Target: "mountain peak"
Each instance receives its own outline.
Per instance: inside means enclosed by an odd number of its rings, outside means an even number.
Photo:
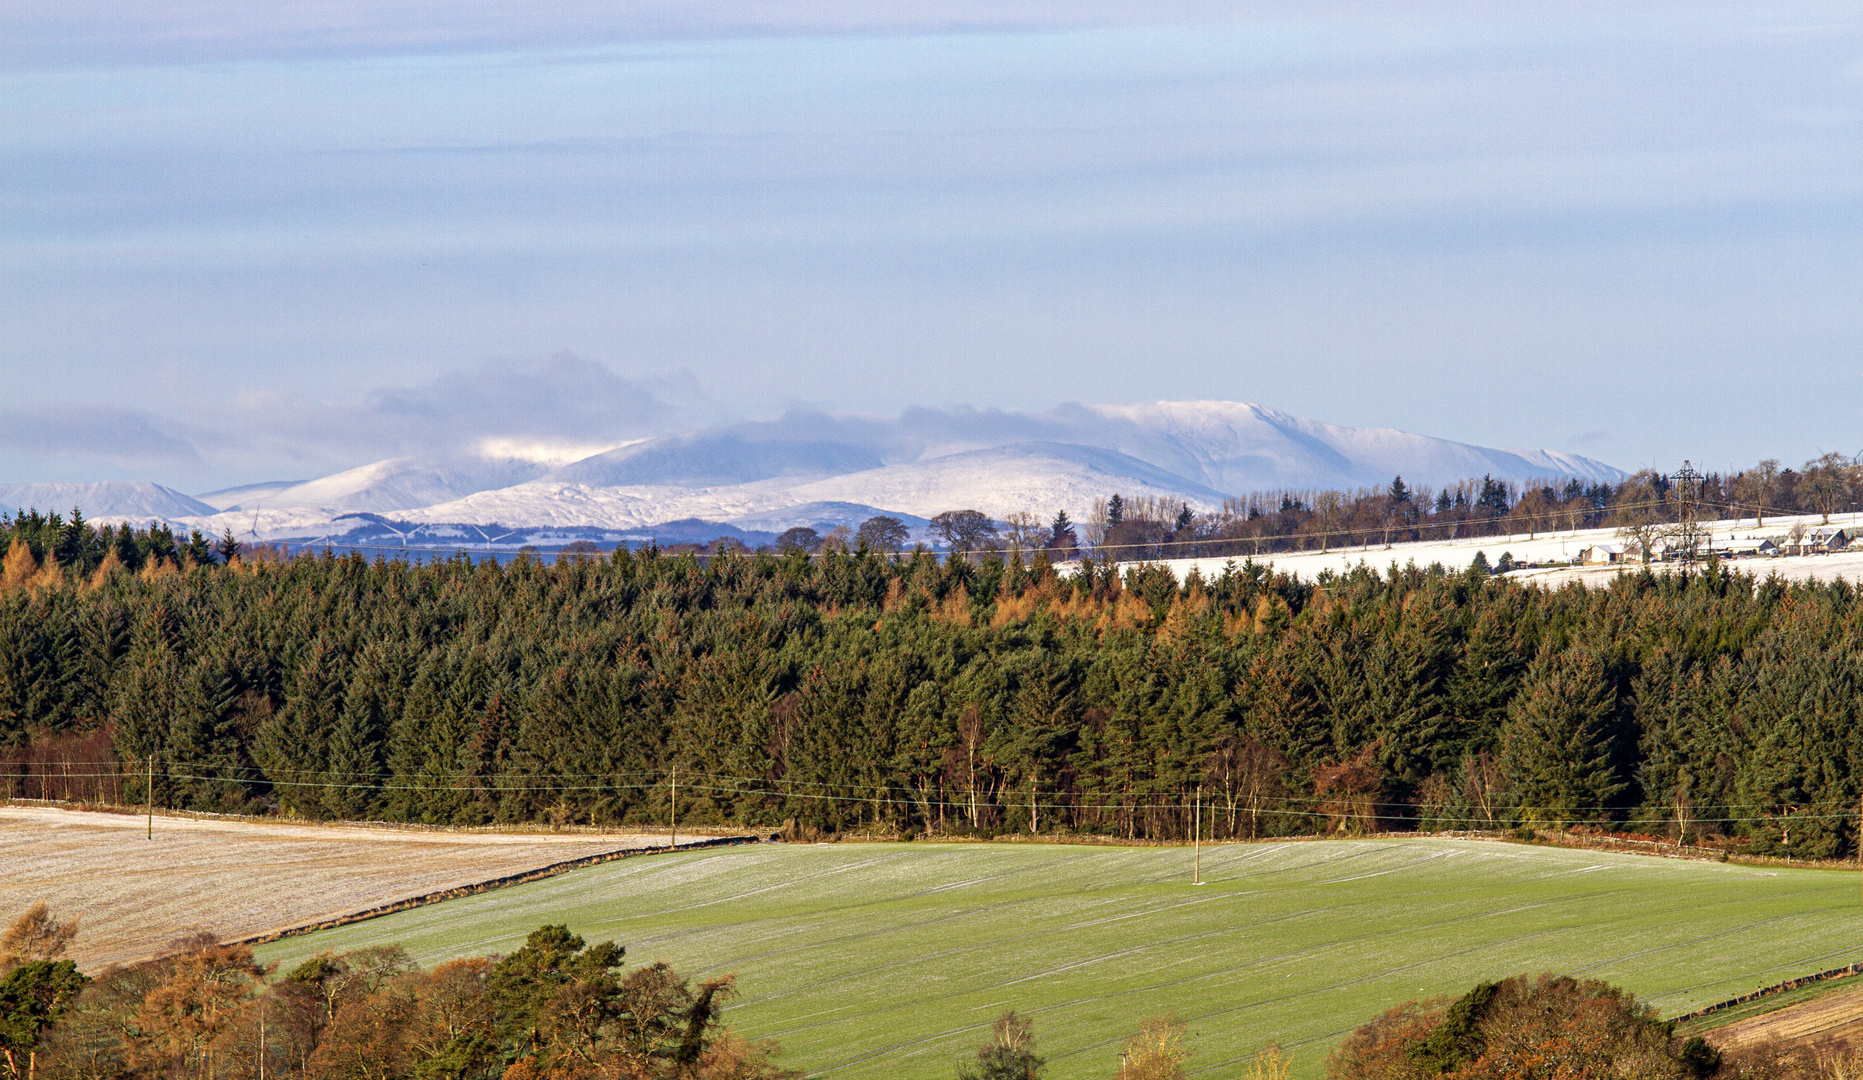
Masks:
[[[179,495],[153,516],[188,518],[191,525],[268,539],[338,533],[338,516],[363,512],[436,527],[450,523],[474,534],[491,525],[640,531],[665,522],[738,523],[753,529],[846,523],[859,515],[883,512],[920,522],[948,509],[974,509],[999,517],[1015,512],[1088,514],[1094,502],[1116,492],[1218,509],[1227,497],[1267,490],[1357,489],[1384,485],[1400,473],[1413,486],[1438,486],[1486,476],[1518,481],[1562,478],[1613,481],[1626,475],[1609,465],[1560,451],[1488,448],[1387,428],[1352,428],[1316,422],[1251,402],[1194,400],[1120,404],[1066,404],[1045,412],[913,408],[891,418],[797,410],[778,417],[629,442],[559,465],[574,453],[536,440],[481,440],[476,453],[428,458],[390,458],[308,481],[250,486],[210,494],[201,503]],[[77,485],[31,485],[26,504],[47,506],[76,501],[94,516],[111,516],[125,504],[104,499],[94,510]]]

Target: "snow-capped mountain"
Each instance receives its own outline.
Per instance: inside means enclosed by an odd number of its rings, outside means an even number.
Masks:
[[[74,507],[80,508],[87,517],[99,520],[129,520],[140,522],[155,520],[175,520],[216,513],[216,508],[205,502],[151,482],[110,481],[93,483],[52,482],[0,485],[0,511],[10,512],[29,509],[66,514]]]
[[[414,509],[448,501],[480,491],[519,484],[548,473],[548,467],[533,461],[465,456],[450,460],[386,459],[309,481],[249,485],[205,494],[199,498],[223,511],[249,511],[265,509],[315,509],[388,512]]]
[[[1399,474],[1414,486],[1451,484],[1469,478],[1618,480],[1624,472],[1594,460],[1556,451],[1485,448],[1391,429],[1357,429],[1319,423],[1256,405],[1231,402],[1160,402],[1140,405],[1066,405],[1041,414],[972,409],[912,409],[890,418],[796,410],[781,417],[638,441],[563,464],[485,454],[379,461],[314,480],[250,485],[170,504],[163,516],[214,534],[228,528],[249,539],[337,539],[361,534],[412,543],[415,533],[438,542],[538,542],[539,530],[570,539],[657,535],[673,522],[682,536],[728,525],[745,535],[770,534],[790,526],[854,524],[877,513],[894,514],[916,526],[945,509],[975,509],[997,517],[1019,511],[1085,517],[1094,502],[1113,493],[1166,498],[1211,511],[1228,496],[1263,490],[1353,489],[1387,484]],[[95,517],[150,516],[145,510],[119,514],[120,502],[91,504],[71,485],[41,485]],[[24,504],[61,505],[41,494]]]

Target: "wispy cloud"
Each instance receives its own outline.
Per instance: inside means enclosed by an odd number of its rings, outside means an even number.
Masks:
[[[229,400],[203,400],[187,412],[171,414],[78,403],[48,403],[0,411],[0,451],[8,468],[0,480],[22,482],[47,479],[156,478],[195,489],[263,478],[313,476],[389,457],[485,456],[551,464],[571,460],[646,437],[715,420],[720,415],[689,373],[678,371],[625,376],[600,363],[568,352],[535,361],[500,360],[452,371],[413,385],[379,388],[353,401],[315,401],[271,391],[246,391]]]
[[[564,343],[625,365],[688,368],[739,415],[769,417],[788,401],[883,413],[954,400],[1036,411],[1067,399],[1223,398],[1261,401],[1341,423],[1430,431],[1477,444],[1562,445],[1567,432],[1608,433],[1581,445],[1612,460],[1791,456],[1848,438],[1863,325],[1852,293],[1863,268],[1863,114],[1855,105],[1863,13],[1842,0],[1733,4],[1327,0],[1236,5],[1190,0],[549,0],[536,4],[362,0],[309,4],[23,0],[0,7],[0,402],[88,400],[120,411],[95,453],[74,440],[9,442],[0,470],[28,480],[101,462],[302,475],[387,456],[494,446],[542,460],[706,421],[687,384],[562,358],[441,371],[469,356],[535,356]],[[188,389],[146,391],[147,373],[169,364],[195,381]]]
[[[190,440],[176,430],[183,425],[151,413],[117,406],[72,402],[56,402],[0,408],[0,452],[9,458],[55,456],[129,468],[194,469],[206,463]],[[22,481],[36,478],[16,477]]]
[[[631,0],[558,0],[518,5],[506,0],[458,0],[445,6],[443,18],[424,0],[337,0],[314,4],[257,4],[235,0],[181,0],[156,4],[119,0],[22,0],[0,9],[0,65],[33,66],[64,63],[195,61],[290,56],[356,55],[480,48],[513,48],[752,35],[882,33],[1107,25],[1234,18],[1232,6],[1208,0],[900,0],[881,4],[854,0]]]

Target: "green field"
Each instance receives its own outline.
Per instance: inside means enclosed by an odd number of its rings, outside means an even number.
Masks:
[[[1188,849],[998,844],[761,845],[632,859],[264,946],[261,956],[290,962],[315,952],[399,941],[424,963],[511,950],[538,924],[561,921],[590,939],[624,943],[631,962],[666,959],[691,975],[737,971],[743,995],[726,1016],[743,1033],[780,1040],[788,1066],[835,1077],[946,1080],[1005,1008],[1030,1013],[1055,1080],[1111,1076],[1122,1040],[1146,1017],[1167,1013],[1189,1022],[1196,1071],[1226,1077],[1261,1046],[1277,1041],[1295,1053],[1297,1076],[1318,1076],[1327,1052],[1356,1023],[1405,998],[1461,992],[1479,978],[1551,969],[1614,980],[1673,1014],[1794,975],[1848,963],[1863,953],[1863,910],[1856,873],[1768,869],[1476,841],[1384,839],[1223,846],[1203,849],[1204,886],[1191,885]]]

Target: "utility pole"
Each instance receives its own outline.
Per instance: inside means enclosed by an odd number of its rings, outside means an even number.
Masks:
[[[669,850],[676,850],[676,815],[677,793],[677,768],[676,763],[672,765],[671,776],[671,792],[669,812]]]
[[[1193,858],[1193,885],[1201,885],[1200,874],[1201,805],[1202,799],[1202,787],[1200,783],[1196,795],[1196,806],[1194,819]]]
[[[147,825],[147,839],[152,841],[153,801],[153,752],[148,757],[148,765],[146,789]]]

